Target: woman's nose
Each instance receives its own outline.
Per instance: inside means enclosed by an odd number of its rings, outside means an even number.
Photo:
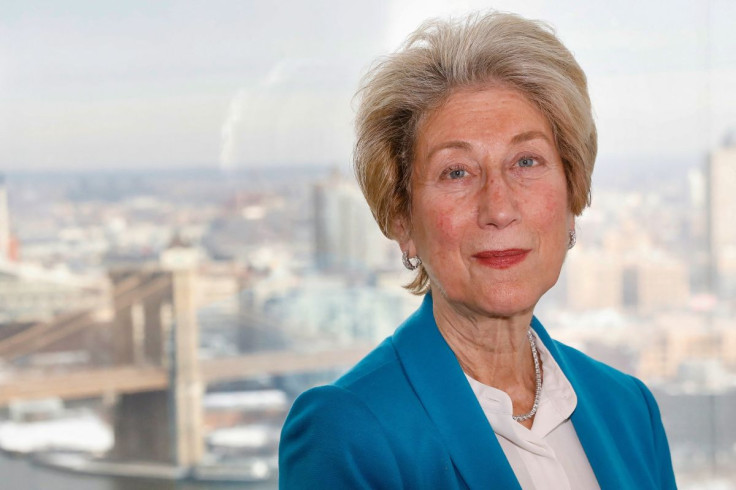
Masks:
[[[484,184],[478,193],[478,223],[480,227],[492,226],[499,229],[505,228],[520,218],[518,203],[513,189],[508,181],[501,175],[492,175],[487,178]]]

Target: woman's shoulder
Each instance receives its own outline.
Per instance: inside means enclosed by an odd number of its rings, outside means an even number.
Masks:
[[[676,488],[668,444],[657,403],[651,392],[643,382],[634,376],[616,369],[564,344],[553,341],[558,354],[558,360],[575,390],[578,400],[578,406],[573,416],[573,422],[581,439],[592,433],[596,439],[602,434],[609,434],[611,443],[619,448],[621,454],[635,452],[642,455],[638,464],[643,466],[636,475],[651,477],[655,483],[649,488]],[[610,448],[600,457],[610,459]],[[624,464],[632,471],[632,462]],[[597,455],[589,452],[589,459]]]
[[[620,421],[626,424],[643,424],[642,430],[653,430],[663,433],[659,409],[656,400],[647,386],[634,375],[628,374],[600,361],[594,359],[580,351],[557,341],[553,341],[558,353],[558,359],[566,375],[573,385],[579,401],[581,397],[589,408],[597,407],[601,413],[616,413],[615,417],[610,416],[605,419],[613,425]]]
[[[379,488],[381,475],[392,480],[398,480],[399,469],[391,455],[390,446],[385,432],[376,418],[364,403],[349,391],[333,384],[310,389],[299,396],[295,402],[283,427],[279,447],[279,489],[301,488]]]
[[[354,421],[356,417],[382,419],[389,412],[396,409],[396,403],[403,403],[410,406],[413,398],[413,392],[404,374],[393,346],[392,338],[390,336],[333,383],[308,390],[298,397],[292,408],[292,412],[297,413],[303,412],[308,405],[321,414],[339,412],[338,416],[347,413]]]
[[[360,391],[362,386],[366,384],[370,386],[381,380],[392,377],[400,372],[399,363],[397,355],[393,345],[393,340],[390,336],[382,342],[355,365],[333,383],[335,385],[350,390],[356,390]]]
[[[344,375],[332,384],[315,387],[301,394],[295,401],[283,426],[279,451],[280,480],[282,488],[402,488],[402,482],[407,472],[418,471],[410,464],[417,443],[435,437],[429,422],[402,371],[401,364],[394,351],[391,340],[387,339]],[[441,443],[424,445],[441,454]],[[421,480],[422,474],[412,477]]]

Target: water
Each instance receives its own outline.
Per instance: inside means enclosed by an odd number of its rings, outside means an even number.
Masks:
[[[277,490],[277,482],[251,483],[205,483],[185,481],[174,481],[148,480],[133,478],[83,475],[44,467],[33,464],[27,457],[15,457],[0,453],[0,488],[6,490],[159,490]]]

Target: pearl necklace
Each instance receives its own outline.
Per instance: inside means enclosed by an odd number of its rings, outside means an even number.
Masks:
[[[537,411],[542,387],[542,379],[535,339],[530,327],[527,333],[531,348],[535,371],[535,393],[533,407],[528,413],[520,415],[512,415],[513,419],[518,422],[523,422],[533,417]]]

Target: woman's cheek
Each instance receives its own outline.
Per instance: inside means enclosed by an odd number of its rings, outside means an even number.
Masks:
[[[457,227],[457,222],[458,217],[452,210],[440,209],[438,213],[433,218],[434,226],[437,236],[441,238],[442,242],[446,242],[448,240],[452,241]]]
[[[567,215],[567,194],[561,194],[558,189],[539,189],[529,198],[523,201],[523,205],[526,210],[535,210],[535,216],[550,224],[554,223],[557,219]]]

